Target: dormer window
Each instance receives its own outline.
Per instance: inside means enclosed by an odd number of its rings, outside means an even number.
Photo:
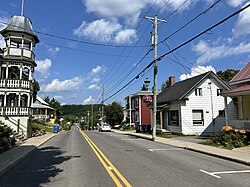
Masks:
[[[195,91],[195,96],[202,96],[202,88],[196,88]]]

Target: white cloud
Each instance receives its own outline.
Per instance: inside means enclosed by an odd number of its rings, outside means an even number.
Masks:
[[[100,80],[100,78],[98,77],[96,77],[92,79],[91,82],[94,83],[98,83]]]
[[[49,48],[48,51],[52,56],[55,56],[60,50],[60,48],[58,47],[54,47],[56,48]]]
[[[92,90],[100,90],[102,88],[97,84],[93,84],[87,87],[89,88],[87,89]]]
[[[82,102],[84,103],[82,104],[90,104],[95,102],[95,99],[92,98],[92,96],[90,96]]]
[[[229,0],[228,2],[230,6],[237,7],[241,5],[248,0]]]
[[[250,10],[249,8],[240,13],[237,21],[236,22],[234,29],[232,30],[236,35],[249,34],[250,32],[249,26],[250,24]],[[246,5],[249,4],[248,2]]]
[[[189,74],[183,74],[179,76],[180,80],[184,80],[190,78],[204,73],[210,71],[212,71],[216,73],[215,69],[211,66],[195,66],[197,67],[192,67],[191,69],[191,73]]]
[[[5,16],[1,17],[0,18],[0,22],[8,23],[9,21],[9,17]],[[0,48],[4,48],[5,46],[4,42],[5,42],[3,37],[0,35]],[[7,25],[2,23],[0,23],[0,30],[4,29]]]
[[[51,83],[46,85],[42,87],[41,91],[47,93],[67,92],[73,92],[80,89],[81,85],[83,82],[83,81],[80,77],[76,77],[68,80],[60,81],[57,79],[52,80],[52,82]]]
[[[115,37],[115,39],[114,37],[115,43],[129,43],[131,41],[135,41],[136,39],[136,31],[133,29],[124,29],[126,30],[119,31]]]
[[[50,73],[49,71],[52,64],[51,60],[50,59],[46,59],[44,60],[38,60],[36,61],[37,65],[36,69],[35,69],[42,77],[46,79],[47,78],[49,77]]]
[[[79,27],[73,31],[74,34],[80,37],[86,37],[94,41],[102,42],[121,43],[126,43],[130,41],[130,39],[136,39],[135,30],[133,29],[124,29],[121,24],[118,23],[116,19],[110,20],[104,19],[101,19],[88,23],[84,21],[82,23]]]
[[[83,0],[84,3],[86,7],[87,12],[91,13],[95,13],[100,16],[108,18],[112,17],[113,18],[119,18],[117,17],[123,18],[128,21],[126,22],[132,24],[138,23],[137,22],[138,18],[141,12],[152,0],[135,0],[137,1],[131,0],[104,0],[106,1],[100,0]]]
[[[102,73],[103,71],[104,73],[106,68],[103,66],[97,66],[91,70],[91,75],[96,76],[101,73]]]
[[[216,45],[210,46],[207,42],[203,41],[200,41],[197,45],[193,47],[193,51],[197,52],[200,55],[197,60],[196,64],[201,65],[211,61],[227,57],[238,55],[246,53],[250,53],[250,43],[244,42],[242,42],[234,46],[230,46],[225,43],[225,44],[220,45]]]

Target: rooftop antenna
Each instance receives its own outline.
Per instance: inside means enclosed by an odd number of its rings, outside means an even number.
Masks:
[[[24,0],[22,0],[22,5],[21,12],[21,16],[25,15],[24,14]]]

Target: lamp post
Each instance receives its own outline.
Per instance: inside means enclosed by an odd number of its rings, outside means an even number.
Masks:
[[[150,85],[150,81],[147,77],[145,81],[144,80],[145,91],[148,91],[149,83]]]

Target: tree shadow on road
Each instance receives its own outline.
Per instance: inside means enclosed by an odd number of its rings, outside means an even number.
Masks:
[[[49,147],[38,148],[30,154],[18,164],[7,171],[0,179],[0,186],[1,186],[26,187],[28,186],[37,187],[50,182],[52,178],[56,177],[59,173],[64,171],[60,168],[60,164],[73,158],[78,158],[81,156],[68,156],[62,151],[58,147],[48,146]]]

